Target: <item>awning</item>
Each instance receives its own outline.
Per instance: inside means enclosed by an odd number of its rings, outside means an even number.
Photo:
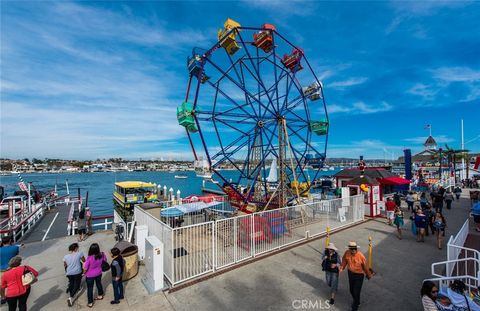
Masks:
[[[406,179],[399,177],[388,177],[380,179],[381,184],[398,185],[405,185],[410,184],[410,181]]]

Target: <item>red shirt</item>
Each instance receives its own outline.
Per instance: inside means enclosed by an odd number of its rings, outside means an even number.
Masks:
[[[22,280],[22,276],[24,272],[25,268],[32,272],[36,278],[38,276],[38,272],[32,268],[28,266],[20,266],[8,270],[3,273],[1,280],[1,288],[6,289],[6,298],[12,297],[16,297],[24,294],[28,290],[29,285],[23,287]]]
[[[388,211],[394,211],[396,206],[396,205],[394,201],[387,201],[385,204],[387,212]]]

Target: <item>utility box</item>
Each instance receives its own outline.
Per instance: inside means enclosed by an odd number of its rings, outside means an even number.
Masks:
[[[163,253],[164,249],[163,243],[155,236],[148,236],[145,240],[145,256],[144,260],[145,268],[145,273],[141,280],[150,294],[163,289],[164,285]]]
[[[145,225],[135,226],[135,242],[138,248],[138,255],[140,260],[144,260],[145,256],[145,241],[148,235],[148,226]]]

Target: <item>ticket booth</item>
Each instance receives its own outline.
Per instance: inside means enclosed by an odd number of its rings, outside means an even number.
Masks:
[[[380,216],[381,212],[377,203],[381,199],[380,183],[376,180],[368,176],[359,176],[348,181],[347,187],[349,187],[351,195],[362,194],[364,195],[365,213],[366,216],[373,217]]]

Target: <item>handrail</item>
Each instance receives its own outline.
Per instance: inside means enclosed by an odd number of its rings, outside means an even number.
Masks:
[[[464,258],[460,259],[443,261],[434,263],[432,263],[431,268],[431,274],[435,276],[438,276],[443,277],[443,275],[436,274],[435,271],[435,267],[440,265],[444,265],[462,262],[467,261],[473,261],[480,265],[480,259],[473,258],[469,257],[470,258]],[[446,275],[445,277],[447,277]]]
[[[467,281],[469,282],[464,282],[467,287],[471,290],[473,289],[477,289],[480,284],[480,282],[478,278],[470,276],[471,275],[458,275],[460,276],[442,277],[424,279],[423,282],[428,281],[439,282],[439,287],[442,287],[440,283],[442,282],[445,283],[448,281],[457,280]],[[446,288],[449,285],[445,284],[444,284]]]
[[[450,245],[449,246],[461,249],[466,251],[470,251],[474,253],[476,256],[475,255],[474,259],[480,260],[480,251],[479,251],[475,249],[469,248],[464,246],[452,245],[454,244]]]
[[[32,217],[43,210],[43,209],[42,205],[35,210],[36,211],[32,213],[27,217],[25,218],[19,223],[12,228],[5,230],[1,230],[0,233],[8,233],[8,232],[13,230],[14,231],[17,229],[26,222]]]

